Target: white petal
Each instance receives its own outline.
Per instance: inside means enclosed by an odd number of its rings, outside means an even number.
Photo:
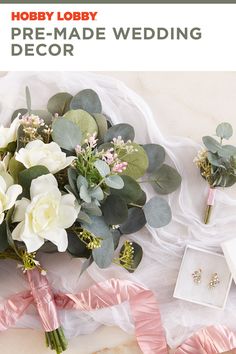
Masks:
[[[40,194],[45,194],[52,191],[53,190],[58,187],[57,181],[55,177],[51,174],[47,174],[39,177],[33,180],[31,184],[30,191],[31,199]]]
[[[10,186],[14,184],[14,181],[12,177],[9,173],[5,172],[1,172],[0,175],[1,176],[2,176],[6,184],[6,189],[10,187]]]
[[[70,194],[62,196],[61,201],[58,218],[58,226],[64,228],[64,229],[68,228],[73,225],[73,224],[77,218],[78,214],[78,213],[75,207],[75,197],[72,195],[68,195]]]
[[[35,234],[30,232],[29,231],[25,222],[20,222],[13,231],[12,234],[12,238],[15,240],[21,241],[25,243],[26,245],[27,251],[30,253],[36,251],[44,244],[44,240],[42,238]]]
[[[25,219],[25,215],[26,211],[27,208],[30,203],[30,201],[28,199],[24,198],[20,199],[22,200],[16,201],[16,207],[14,211],[13,218],[13,222],[19,222],[24,220]]]
[[[6,195],[8,199],[7,205],[6,206],[6,210],[8,210],[12,208],[16,201],[16,200],[18,197],[22,192],[22,187],[19,185],[16,184],[9,187],[6,193]]]
[[[5,215],[6,214],[2,213],[0,215],[0,223],[1,225],[4,219]]]
[[[44,145],[43,141],[39,140],[34,140],[30,142],[26,145],[25,149],[28,150],[37,149],[41,149]]]
[[[68,240],[67,233],[64,229],[60,228],[55,228],[55,229],[48,231],[43,235],[41,236],[55,244],[57,247],[59,252],[65,252],[68,246]]]
[[[4,194],[6,192],[7,186],[4,178],[0,175],[0,192],[2,192]]]

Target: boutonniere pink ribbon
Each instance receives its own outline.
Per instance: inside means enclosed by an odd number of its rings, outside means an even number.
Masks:
[[[212,326],[201,330],[184,342],[180,347],[175,350],[169,350],[167,344],[158,304],[155,296],[152,291],[138,284],[125,280],[112,279],[101,283],[95,284],[88,289],[77,294],[53,294],[50,288],[47,278],[39,273],[37,269],[27,271],[27,274],[30,286],[30,290],[16,294],[7,300],[0,311],[0,332],[13,326],[24,313],[31,304],[34,304],[37,308],[44,329],[47,333],[60,327],[57,310],[64,309],[86,311],[101,309],[121,304],[127,300],[130,306],[131,312],[135,327],[135,332],[138,344],[144,354],[214,354],[227,352],[236,348],[236,335],[228,329],[222,326]]]

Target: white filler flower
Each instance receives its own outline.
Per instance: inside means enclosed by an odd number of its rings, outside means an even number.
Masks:
[[[73,225],[76,219],[78,214],[75,197],[71,194],[62,195],[58,187],[57,181],[52,174],[48,174],[39,177],[32,181],[30,191],[31,200],[24,198],[16,203],[16,208],[13,217],[13,222],[20,222],[13,231],[12,236],[14,240],[23,241],[26,245],[28,252],[33,252],[39,249],[44,243],[46,239],[57,245],[58,251],[63,252],[67,249],[68,241],[66,229]]]
[[[0,125],[0,149],[2,149],[6,148],[9,143],[14,142],[16,141],[17,137],[17,130],[20,124],[19,118],[17,117],[11,124],[11,125],[9,128],[5,127],[2,125]]]
[[[22,193],[22,188],[20,185],[14,184],[14,182],[11,176],[0,167],[0,225],[3,221],[5,216],[4,212],[12,208],[16,202],[17,197]]]
[[[16,152],[16,160],[20,162],[27,168],[29,168],[37,165],[41,165],[47,167],[50,172],[54,174],[70,165],[75,158],[76,157],[66,157],[66,154],[61,151],[61,149],[57,143],[53,142],[46,144],[40,140],[35,140],[28,143],[25,148],[21,148],[17,154]]]

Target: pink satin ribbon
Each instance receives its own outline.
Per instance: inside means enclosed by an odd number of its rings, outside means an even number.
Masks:
[[[55,304],[58,308],[65,309],[75,309],[83,311],[88,311],[105,308],[121,304],[126,301],[129,302],[134,323],[137,341],[141,349],[144,354],[168,354],[168,350],[165,335],[157,302],[153,292],[135,283],[124,280],[112,279],[99,284],[94,285],[88,289],[76,295],[70,294],[57,294],[53,297],[46,278],[39,273],[34,275],[34,272],[28,274],[31,290],[17,294],[7,300],[2,310],[0,310],[0,332],[13,326],[25,311],[30,304],[35,302],[45,329],[50,330],[55,329],[55,325],[59,326]],[[217,354],[231,350],[236,347],[236,335],[223,326],[213,326],[201,330],[191,337],[175,350],[173,354]]]
[[[214,205],[215,201],[216,189],[214,188],[210,188],[209,191],[208,196],[207,205],[212,206]]]

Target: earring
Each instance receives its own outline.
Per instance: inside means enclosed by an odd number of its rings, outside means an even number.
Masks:
[[[213,273],[211,279],[209,283],[209,288],[212,289],[216,287],[220,282],[219,277],[218,279],[218,275],[217,273]]]
[[[200,269],[197,270],[192,273],[193,282],[196,284],[200,284],[201,282],[202,274],[202,270]]]

